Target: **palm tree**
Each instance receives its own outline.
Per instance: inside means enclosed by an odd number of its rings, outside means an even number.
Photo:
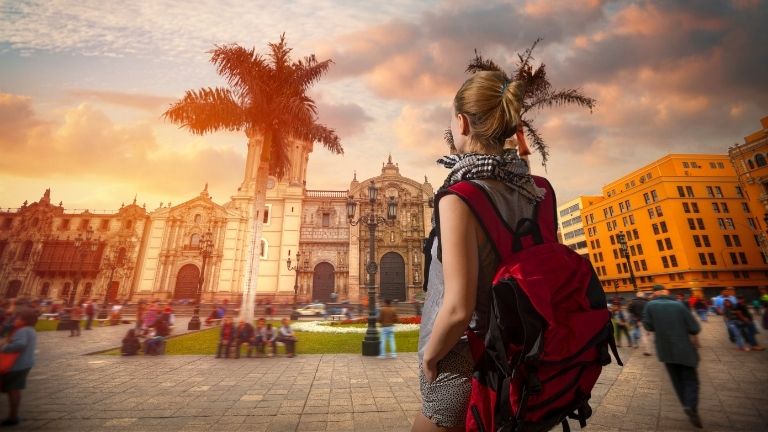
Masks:
[[[257,168],[255,181],[251,181],[246,190],[255,191],[250,219],[248,262],[244,278],[241,317],[251,323],[254,317],[255,286],[259,273],[259,259],[258,246],[262,234],[262,217],[258,217],[265,207],[267,179],[270,173],[282,179],[290,166],[288,151],[291,142],[319,142],[333,153],[342,154],[343,150],[335,130],[318,123],[316,103],[307,95],[308,89],[325,74],[332,60],[318,61],[313,54],[295,62],[289,57],[292,49],[288,47],[283,33],[278,43],[268,43],[269,50],[266,56],[234,44],[217,46],[211,52],[211,61],[229,86],[186,91],[184,97],[170,106],[162,116],[198,135],[219,131],[243,131],[247,137],[249,153],[259,151],[259,167],[246,167],[247,173]]]
[[[585,96],[580,89],[570,89],[554,90],[546,74],[545,64],[541,63],[535,70],[532,64],[533,58],[533,51],[542,38],[538,38],[532,45],[521,54],[517,55],[518,59],[515,70],[512,74],[508,74],[496,63],[492,60],[483,58],[475,49],[475,56],[471,61],[466,70],[467,74],[479,71],[501,71],[508,81],[521,81],[523,85],[523,91],[521,115],[522,124],[535,149],[542,155],[542,165],[546,165],[549,153],[547,146],[533,125],[533,120],[525,116],[533,109],[542,109],[548,107],[568,105],[572,104],[589,108],[591,113],[597,101],[593,98]]]

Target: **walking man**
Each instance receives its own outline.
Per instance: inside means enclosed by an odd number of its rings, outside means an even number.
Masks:
[[[92,324],[95,314],[95,307],[92,299],[88,299],[85,304],[85,308],[86,320],[87,318],[85,329],[88,330],[92,330]]]
[[[699,357],[694,336],[700,332],[700,325],[685,306],[670,296],[668,291],[662,285],[655,285],[654,290],[655,298],[646,305],[643,315],[643,325],[648,331],[655,332],[655,343],[658,360],[665,364],[667,370],[676,393],[691,423],[698,428],[703,428],[697,409],[699,388],[697,372]]]
[[[384,299],[385,306],[381,308],[379,315],[379,322],[381,326],[382,336],[381,335],[379,358],[385,358],[386,350],[386,343],[389,339],[391,348],[390,357],[395,359],[397,355],[394,333],[394,325],[398,320],[397,314],[395,310],[391,305],[391,299]]]
[[[642,347],[643,355],[650,356],[649,348],[649,337],[641,322],[643,317],[643,313],[648,301],[644,292],[640,291],[630,303],[627,309],[631,317],[632,335],[635,347]]]

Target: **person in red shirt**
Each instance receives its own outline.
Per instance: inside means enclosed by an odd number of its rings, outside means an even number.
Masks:
[[[233,323],[231,318],[224,318],[223,324],[220,333],[220,339],[217,350],[216,358],[220,358],[222,353],[222,349],[225,349],[225,358],[229,358],[230,349],[234,343],[235,333],[235,327]]]

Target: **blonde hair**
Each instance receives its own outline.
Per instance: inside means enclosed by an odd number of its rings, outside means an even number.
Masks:
[[[523,86],[520,81],[508,81],[501,71],[481,71],[474,74],[464,82],[454,98],[454,108],[456,113],[466,115],[469,120],[470,130],[470,150],[482,153],[497,154],[501,152],[506,140],[514,136],[521,125],[520,110],[521,112]]]

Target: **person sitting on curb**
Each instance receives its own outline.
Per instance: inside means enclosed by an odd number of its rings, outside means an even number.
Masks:
[[[251,355],[251,351],[254,347],[256,351],[255,356],[258,357],[264,355],[264,349],[265,343],[263,334],[266,326],[266,320],[263,318],[258,318],[257,323],[252,340],[251,346],[249,346],[248,354],[249,358]]]
[[[277,351],[275,349],[276,335],[271,323],[267,323],[262,332],[262,349],[266,348],[266,353],[267,357],[273,357]]]
[[[138,354],[141,346],[139,339],[136,335],[135,329],[130,329],[122,340],[121,355],[126,356],[132,356]]]
[[[222,349],[224,349],[225,358],[229,358],[230,350],[233,344],[235,336],[235,328],[231,318],[224,318],[223,324],[221,328],[220,334],[220,338],[217,351],[216,358],[220,358],[222,353]]]
[[[251,357],[251,347],[253,342],[254,336],[254,329],[252,324],[248,323],[242,318],[239,321],[237,328],[235,332],[235,357],[236,359],[240,358],[241,345],[246,344],[248,347],[247,356]]]
[[[276,341],[284,343],[286,348],[286,353],[289,358],[295,357],[295,346],[297,339],[293,331],[290,326],[290,321],[286,318],[282,318],[282,326],[278,330],[278,335]]]

